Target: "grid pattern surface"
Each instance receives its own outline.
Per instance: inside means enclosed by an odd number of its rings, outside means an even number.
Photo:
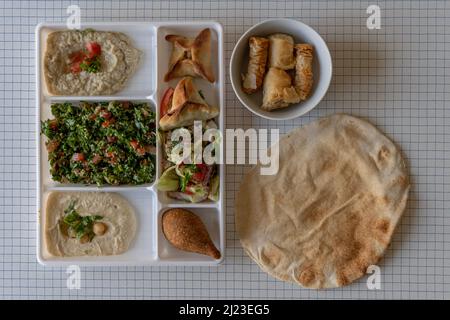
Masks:
[[[315,28],[327,42],[333,57],[334,77],[328,93],[318,107],[302,118],[284,122],[273,122],[252,116],[236,99],[226,74],[226,124],[228,128],[279,128],[282,133],[326,115],[343,112],[370,120],[400,145],[408,160],[413,183],[407,208],[389,250],[381,263],[382,281],[380,290],[368,290],[365,278],[345,288],[319,291],[303,289],[274,279],[262,272],[244,253],[235,232],[233,207],[235,193],[246,167],[240,166],[227,166],[227,246],[225,263],[218,267],[128,267],[82,268],[81,290],[68,290],[66,286],[67,272],[62,268],[44,268],[35,261],[35,192],[36,172],[35,168],[34,27],[40,21],[61,22],[67,18],[66,8],[77,1],[2,1],[0,8],[0,298],[5,299],[64,299],[105,298],[135,299],[152,298],[160,299],[181,298],[213,299],[218,298],[304,298],[308,299],[371,298],[399,299],[412,298],[450,298],[450,129],[450,108],[446,107],[450,97],[450,1],[378,1],[381,11],[381,30],[368,30],[366,26],[366,9],[373,1],[177,1],[79,1],[83,21],[216,20],[223,24],[225,32],[225,56],[227,69],[233,47],[240,35],[252,25],[267,18],[286,17],[299,19]]]

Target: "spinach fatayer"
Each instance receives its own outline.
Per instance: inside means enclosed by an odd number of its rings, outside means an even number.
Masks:
[[[117,185],[122,184],[140,184],[149,183],[154,181],[156,150],[155,115],[148,103],[114,102],[82,102],[79,106],[75,106],[70,103],[58,103],[52,104],[51,109],[54,119],[49,119],[41,123],[41,132],[48,138],[46,143],[50,165],[50,170],[53,180],[64,183],[105,184]]]

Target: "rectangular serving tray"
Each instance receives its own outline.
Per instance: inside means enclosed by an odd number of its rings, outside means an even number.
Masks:
[[[75,103],[82,101],[111,101],[120,100],[148,102],[155,111],[159,123],[159,104],[165,90],[170,86],[174,87],[179,79],[165,83],[163,79],[168,67],[168,62],[171,52],[171,46],[165,39],[166,34],[176,34],[193,37],[204,28],[210,28],[212,32],[212,63],[217,81],[212,84],[198,77],[194,80],[198,89],[204,93],[207,102],[220,108],[220,115],[216,120],[220,130],[224,131],[224,62],[223,29],[219,23],[212,21],[193,21],[191,22],[121,22],[83,23],[82,28],[123,32],[133,40],[134,46],[141,50],[143,54],[139,69],[132,77],[126,87],[116,95],[104,96],[53,96],[48,93],[43,77],[42,62],[45,50],[46,36],[53,31],[67,29],[65,24],[41,23],[35,29],[36,49],[36,113],[37,167],[37,259],[42,265],[57,266],[76,264],[82,266],[115,266],[120,265],[133,266],[156,265],[197,266],[211,266],[220,264],[224,260],[225,248],[225,215],[224,206],[225,179],[224,164],[219,164],[220,186],[220,196],[218,202],[189,203],[168,198],[164,192],[157,192],[155,183],[135,186],[106,186],[98,187],[94,185],[61,184],[53,181],[50,176],[47,152],[45,146],[45,138],[40,133],[40,122],[51,117],[50,105],[55,102],[69,101]],[[117,192],[126,198],[133,206],[136,212],[138,223],[136,238],[127,252],[122,255],[94,257],[53,257],[47,252],[44,238],[45,204],[49,193],[56,190],[66,191]],[[161,229],[161,217],[163,212],[170,208],[185,208],[197,214],[205,224],[213,241],[221,253],[221,259],[215,260],[207,256],[178,250],[165,239]],[[162,174],[161,169],[162,152],[158,141],[156,161],[156,178]]]

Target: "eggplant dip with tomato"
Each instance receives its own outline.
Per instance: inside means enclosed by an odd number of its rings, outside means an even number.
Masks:
[[[175,89],[171,88],[167,89],[163,96],[160,106],[160,114],[159,129],[160,140],[163,146],[163,164],[162,162],[163,173],[159,179],[157,184],[158,190],[167,192],[169,197],[196,203],[207,200],[217,201],[219,197],[219,178],[217,164],[196,163],[192,163],[192,154],[189,160],[185,159],[180,161],[176,156],[179,152],[174,152],[175,147],[183,142],[172,137],[173,132],[179,128],[183,128],[189,131],[191,137],[193,137],[194,121],[202,121],[202,133],[209,129],[218,129],[214,119],[219,113],[219,109],[207,103],[201,91],[197,90],[191,77],[184,77],[177,85]],[[202,141],[202,150],[209,142]],[[193,142],[191,148],[191,152],[195,150]]]
[[[123,33],[87,29],[79,30],[54,31],[48,35],[44,60],[44,75],[49,93],[53,95],[102,95],[113,94],[123,89],[129,79],[137,69],[142,53],[132,45],[131,39]]]
[[[155,175],[156,145],[155,115],[148,103],[135,103],[123,101],[113,101],[111,102],[82,102],[77,106],[67,103],[55,103],[50,106],[54,118],[41,122],[41,133],[47,137],[46,144],[52,179],[62,183],[77,183],[103,185],[136,184],[152,183]]]

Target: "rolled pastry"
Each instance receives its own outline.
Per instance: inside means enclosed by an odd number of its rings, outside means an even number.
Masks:
[[[313,47],[309,44],[296,44],[295,47],[296,52],[295,85],[296,90],[301,100],[305,100],[310,95],[313,84],[313,74],[312,70],[313,52]]]
[[[269,36],[270,43],[269,56],[269,67],[276,67],[285,70],[292,69],[295,67],[294,48],[294,42],[293,38],[289,35],[283,34],[274,34]]]
[[[263,37],[250,37],[249,42],[249,60],[247,74],[243,78],[243,82],[242,86],[245,93],[249,94],[253,93],[258,90],[261,86],[263,82],[265,70],[267,62],[268,51],[269,45],[269,40]]]
[[[295,89],[292,85],[292,80],[288,73],[281,69],[271,67],[265,77],[263,87],[263,103],[261,108],[266,111],[272,111],[272,110],[286,107],[290,104],[294,103],[298,103],[300,100],[298,95]]]

